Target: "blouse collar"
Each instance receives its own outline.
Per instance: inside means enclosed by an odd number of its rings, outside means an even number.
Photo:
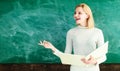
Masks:
[[[84,26],[79,25],[78,24],[78,28],[85,29],[89,28]]]

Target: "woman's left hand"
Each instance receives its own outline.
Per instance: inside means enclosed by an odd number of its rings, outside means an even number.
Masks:
[[[96,59],[92,56],[89,56],[91,57],[87,60],[84,58],[83,58],[80,60],[84,62],[82,63],[89,64],[97,64],[97,63]]]

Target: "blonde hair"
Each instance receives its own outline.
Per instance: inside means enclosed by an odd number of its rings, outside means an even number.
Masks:
[[[89,6],[84,3],[78,5],[74,8],[76,9],[78,7],[82,7],[85,13],[89,16],[87,20],[88,26],[87,26],[89,29],[94,27],[94,21],[93,17],[92,12]]]

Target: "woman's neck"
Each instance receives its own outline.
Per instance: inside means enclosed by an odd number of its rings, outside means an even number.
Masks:
[[[78,25],[85,27],[89,26],[88,25],[86,21],[81,23]]]

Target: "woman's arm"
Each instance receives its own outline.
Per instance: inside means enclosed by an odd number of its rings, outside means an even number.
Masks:
[[[98,47],[102,46],[104,43],[104,39],[103,32],[100,30],[98,33],[98,39],[97,43]],[[96,59],[98,65],[99,64],[103,62],[107,59],[106,56],[107,55],[104,55]]]
[[[64,54],[56,48],[49,42],[44,40],[43,42],[41,41],[37,44],[44,46],[46,48],[48,48],[52,50],[53,51],[53,55],[54,54],[60,58],[61,58],[61,54]]]
[[[54,54],[59,57],[61,57],[59,56],[63,53],[56,48],[49,42],[44,40],[43,42],[41,41],[37,44],[40,45],[41,45],[45,47],[46,48],[48,48],[52,50],[53,51],[53,55]]]
[[[69,31],[67,32],[66,41],[66,47],[64,52],[67,53],[71,53],[72,51],[72,43],[73,45],[72,41],[72,37],[71,34],[72,36],[71,31]]]
[[[97,62],[96,65],[98,65],[103,62],[107,59],[106,56],[107,55],[104,55],[96,59]]]
[[[90,56],[90,58],[86,60],[85,58],[81,59],[85,64],[92,64],[97,65],[105,61],[106,59],[106,55],[104,55],[96,59],[92,56]],[[98,47],[99,47],[104,44],[104,39],[103,34],[101,30],[99,30],[97,34],[98,38],[96,44]]]

